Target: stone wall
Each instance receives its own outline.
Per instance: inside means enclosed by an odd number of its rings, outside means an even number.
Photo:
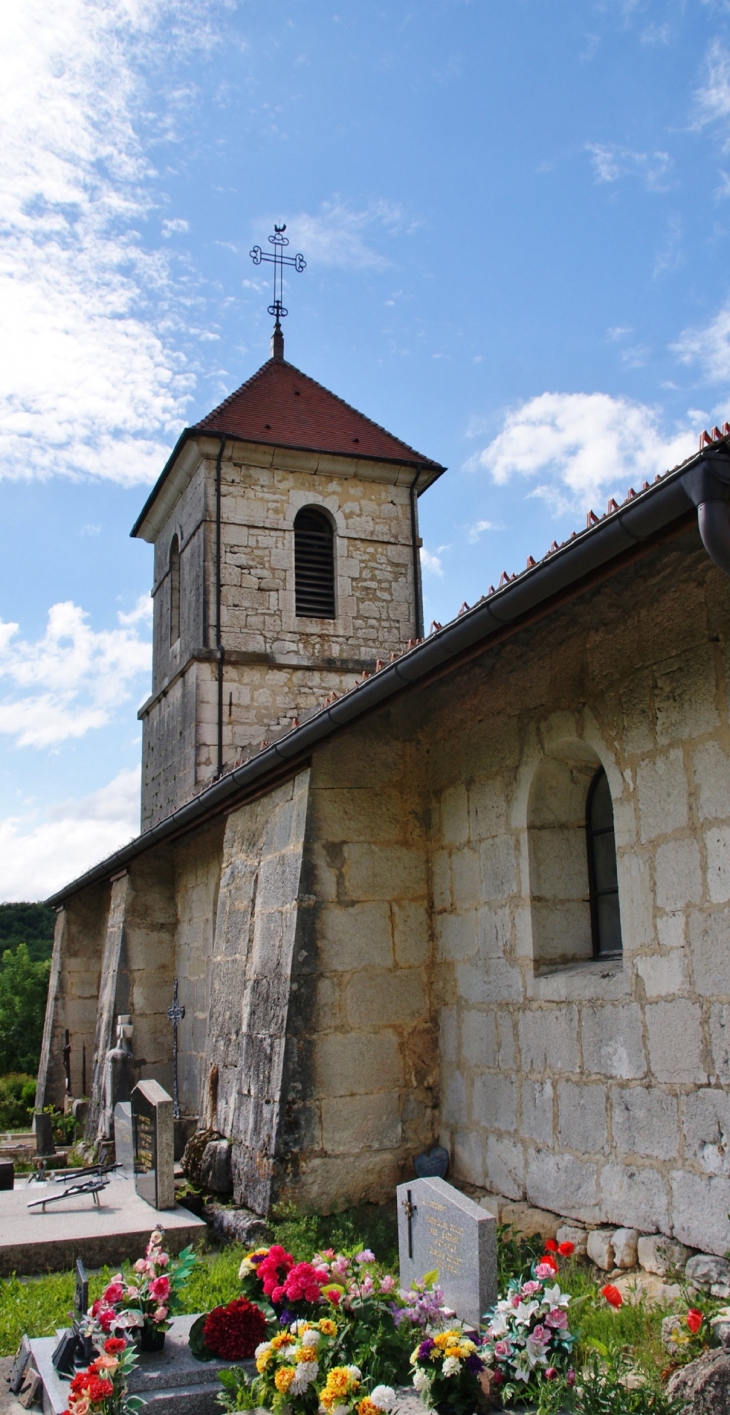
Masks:
[[[94,886],[71,898],[57,914],[36,1100],[38,1108],[50,1104],[62,1106],[65,1093],[65,1076],[63,1064],[65,1029],[70,1029],[72,1047],[71,1062],[72,1093],[82,1095],[82,1062],[84,1045],[87,1059],[86,1081],[88,1090],[92,1078],[94,1036],[96,1027],[102,950],[109,906],[109,885]]]
[[[178,1073],[181,1112],[185,1116],[196,1117],[205,1094],[205,1056],[216,968],[214,953],[214,938],[220,880],[223,839],[226,823],[224,818],[217,819],[180,840],[175,852],[175,894],[176,898],[175,971],[179,981],[179,999],[187,1011],[179,1030],[180,1053]],[[171,1038],[168,1022],[168,1055]]]
[[[469,1182],[590,1222],[606,1221],[669,1234],[719,1254],[730,1245],[730,1104],[725,1090],[730,1079],[730,733],[728,722],[730,582],[713,567],[693,534],[673,543],[479,661],[434,695],[430,734],[433,800],[433,901],[440,995],[443,1142],[453,1150],[456,1175]],[[618,961],[592,962],[585,868],[571,842],[590,777],[600,764],[607,772],[614,804],[624,956]]]
[[[362,672],[404,647],[416,630],[410,495],[412,469],[231,442],[224,451],[221,475],[221,636],[225,653],[223,695],[223,759],[227,768],[319,706],[331,692],[343,693]],[[217,562],[215,516],[215,462],[218,440],[202,439],[198,468],[173,508],[155,543],[153,689],[140,714],[143,724],[142,827],[150,827],[214,779],[218,765],[218,694],[216,640]],[[299,509],[310,505],[323,509],[335,529],[336,619],[298,619],[295,613],[294,520]],[[180,638],[170,643],[170,548],[176,535],[180,546]]]

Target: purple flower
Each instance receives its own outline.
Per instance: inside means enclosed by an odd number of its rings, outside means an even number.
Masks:
[[[482,1360],[477,1353],[472,1353],[466,1357],[464,1364],[467,1370],[474,1374],[478,1374],[483,1368],[483,1364]]]
[[[418,1360],[427,1360],[431,1352],[435,1347],[436,1343],[432,1338],[428,1337],[420,1344],[418,1351]]]
[[[294,1313],[286,1309],[284,1309],[281,1314],[279,1319],[282,1326],[287,1326],[294,1321],[295,1317]]]

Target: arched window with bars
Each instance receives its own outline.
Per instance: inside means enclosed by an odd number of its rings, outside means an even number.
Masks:
[[[334,532],[332,524],[328,516],[316,508],[306,507],[298,512],[294,524],[295,574],[295,600],[297,617],[332,619],[336,617],[335,594]]]
[[[170,607],[170,644],[174,645],[180,637],[180,553],[178,536],[174,535],[171,543],[169,559]]]

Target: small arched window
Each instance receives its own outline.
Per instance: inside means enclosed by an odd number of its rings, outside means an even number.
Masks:
[[[295,596],[297,617],[335,619],[335,591],[334,540],[332,524],[326,515],[314,508],[304,508],[297,514],[294,524],[295,559]]]
[[[593,779],[587,796],[586,828],[593,950],[596,957],[614,957],[622,953],[622,947],[613,807],[608,780],[605,772],[602,768]]]
[[[171,645],[175,644],[180,636],[180,554],[178,536],[174,535],[171,545],[169,560],[170,604],[170,641]]]

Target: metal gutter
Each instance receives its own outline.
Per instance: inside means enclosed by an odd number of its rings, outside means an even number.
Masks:
[[[224,808],[232,798],[261,790],[267,778],[281,777],[283,766],[305,757],[319,741],[430,674],[475,645],[497,634],[628,550],[637,548],[697,506],[699,529],[708,552],[713,555],[714,541],[704,540],[703,525],[711,525],[730,555],[730,521],[726,504],[730,498],[730,439],[725,438],[720,446],[700,452],[600,519],[512,579],[454,620],[389,663],[250,760],[218,780],[172,814],[50,898],[48,904],[58,906],[71,895],[121,869],[152,846],[194,827],[210,814]]]

